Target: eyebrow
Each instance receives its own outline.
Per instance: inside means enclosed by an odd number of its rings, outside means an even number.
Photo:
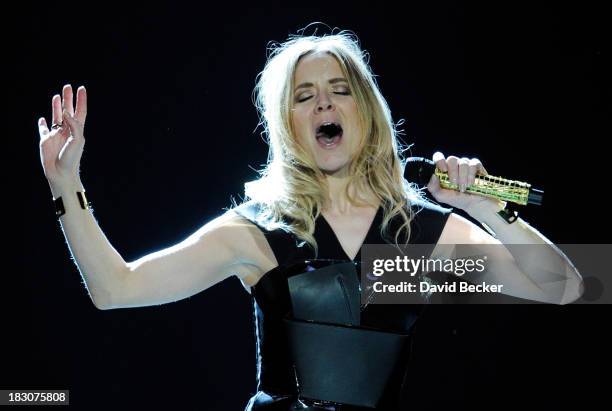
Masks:
[[[304,82],[296,87],[294,91],[295,93],[298,89],[303,88],[307,88],[312,87],[315,85],[313,83],[309,82]],[[339,83],[340,82],[344,82],[348,83],[348,81],[344,78],[333,78],[328,81],[328,83],[333,84]]]

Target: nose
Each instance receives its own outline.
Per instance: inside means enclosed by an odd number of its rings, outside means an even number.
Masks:
[[[316,107],[316,111],[318,112],[329,111],[334,109],[334,106],[329,98],[328,94],[326,93],[321,93],[319,100]]]

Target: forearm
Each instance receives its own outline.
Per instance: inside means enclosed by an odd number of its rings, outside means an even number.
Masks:
[[[536,284],[543,290],[555,294],[563,293],[562,301],[572,301],[578,298],[582,293],[582,278],[572,263],[559,248],[543,235],[520,217],[514,223],[509,224],[496,213],[503,208],[503,203],[490,202],[479,208],[469,210],[469,214],[492,231],[494,235],[502,244],[506,245],[520,269]]]
[[[60,217],[60,223],[70,251],[84,281],[94,304],[101,309],[111,306],[113,290],[116,290],[128,270],[126,262],[110,243],[100,228],[90,209],[81,209],[76,192],[85,190],[80,180],[76,180],[70,183],[55,187],[51,185],[51,190],[54,200],[61,196],[66,213]]]

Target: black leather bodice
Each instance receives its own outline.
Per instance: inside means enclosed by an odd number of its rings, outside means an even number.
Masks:
[[[302,273],[305,261],[332,260],[338,262],[350,261],[329,224],[321,217],[316,220],[314,236],[318,244],[319,253],[315,260],[314,250],[307,245],[300,247],[296,237],[280,229],[268,231],[258,222],[257,215],[259,208],[257,203],[246,202],[233,210],[258,226],[264,234],[279,264],[277,267],[264,274],[255,286],[251,288],[257,341],[257,392],[249,401],[246,410],[293,410],[298,396],[298,390],[289,348],[282,320],[292,308],[287,280],[290,276]],[[370,304],[361,311],[361,325],[392,331],[408,331],[417,319],[423,307],[403,304]],[[413,210],[417,213],[411,223],[411,243],[436,244],[452,210],[424,202],[413,203]],[[391,410],[399,409],[398,399],[406,366],[398,368],[379,409]],[[381,236],[380,229],[384,210],[380,206],[364,240],[364,244],[382,244],[391,242]],[[391,224],[389,232],[394,234],[401,223],[397,217]],[[361,408],[341,405],[334,410],[356,410]],[[359,263],[361,256],[361,249],[353,261]],[[399,358],[399,362],[405,364],[408,358]]]

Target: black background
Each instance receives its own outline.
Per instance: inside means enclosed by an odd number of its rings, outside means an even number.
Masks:
[[[603,8],[595,5],[567,6],[464,5],[452,2],[410,2],[402,7],[342,5],[298,8],[219,6],[154,5],[88,8],[67,6],[31,9],[10,41],[24,54],[16,60],[16,99],[9,102],[14,112],[10,142],[20,144],[14,174],[7,172],[10,204],[19,204],[6,218],[19,225],[11,255],[20,259],[17,268],[7,269],[7,278],[19,280],[19,288],[9,288],[3,324],[7,324],[0,388],[70,389],[73,410],[163,406],[183,410],[240,410],[255,391],[255,340],[250,297],[234,277],[188,299],[160,306],[102,311],[93,307],[55,219],[50,192],[40,164],[36,120],[44,115],[50,123],[50,100],[64,84],[87,85],[89,100],[85,151],[81,164],[81,176],[101,228],[127,262],[179,242],[227,207],[266,160],[267,148],[256,128],[258,117],[250,99],[256,76],[264,67],[267,41],[281,41],[315,20],[355,32],[371,57],[371,64],[396,121],[404,119],[405,143],[414,143],[413,154],[429,157],[435,152],[480,158],[490,173],[530,182],[546,191],[544,206],[524,209],[523,218],[556,243],[607,243],[607,200],[597,178],[608,175],[609,103],[610,48]],[[559,407],[572,398],[587,406],[603,398],[602,384],[609,367],[608,306],[531,306],[447,307],[427,347],[423,347],[410,383],[413,409],[525,406]]]

